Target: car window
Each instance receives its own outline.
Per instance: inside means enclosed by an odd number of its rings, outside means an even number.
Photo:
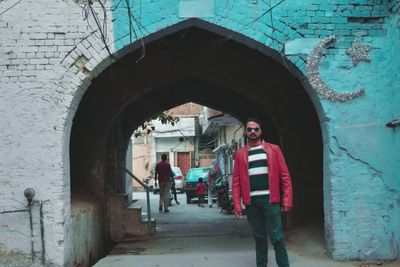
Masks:
[[[174,167],[172,167],[172,171],[173,171],[175,175],[182,175],[180,168]]]
[[[207,178],[207,176],[209,169],[191,169],[189,172],[188,177],[189,179],[199,177]]]

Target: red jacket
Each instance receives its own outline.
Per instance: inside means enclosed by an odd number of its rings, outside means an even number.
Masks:
[[[290,177],[285,160],[279,146],[262,141],[264,150],[267,154],[270,199],[270,203],[277,203],[281,202],[281,190],[282,192],[282,205],[285,206],[292,207],[292,186]],[[242,198],[245,205],[250,205],[250,182],[248,172],[248,144],[238,150],[235,155],[234,170],[232,178],[232,189],[235,211],[242,211],[241,202]]]
[[[196,186],[196,195],[199,196],[204,196],[205,194],[206,189],[206,185],[203,183],[198,183]]]

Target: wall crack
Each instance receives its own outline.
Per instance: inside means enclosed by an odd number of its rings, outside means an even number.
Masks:
[[[367,162],[361,159],[356,157],[349,152],[348,149],[340,145],[340,144],[337,137],[336,136],[332,136],[335,141],[338,148],[345,153],[346,153],[346,155],[355,161],[362,163],[362,164],[367,166],[367,167],[372,170],[377,174],[373,176],[375,176],[379,177],[382,182],[382,183],[388,191],[393,192],[399,193],[399,191],[395,189],[388,186],[384,180],[383,175],[382,177],[383,172],[377,169]],[[330,150],[331,152],[333,151],[331,150]]]

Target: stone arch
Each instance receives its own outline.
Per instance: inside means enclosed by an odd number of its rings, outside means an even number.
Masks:
[[[97,54],[98,60],[98,64],[94,66],[83,64],[76,66],[76,62],[83,59],[82,55],[93,55],[96,50],[91,52],[87,47],[85,51],[82,47],[78,50],[82,53],[70,53],[72,60],[65,58],[64,65],[67,69],[61,82],[73,84],[74,90],[74,94],[66,121],[65,129],[64,146],[64,177],[69,180],[70,163],[69,154],[70,138],[72,125],[75,118],[78,107],[82,104],[83,98],[88,88],[92,86],[96,81],[102,79],[100,74],[106,73],[110,73],[110,67],[114,61],[117,64],[126,60],[137,52],[141,45],[140,42],[136,42],[123,48],[112,55],[108,55],[104,49]],[[193,28],[198,29],[202,32],[206,32],[214,34],[226,39],[226,41],[231,42],[249,49],[249,53],[255,53],[263,55],[281,64],[282,69],[284,69],[298,80],[310,100],[318,118],[320,130],[322,131],[322,139],[324,139],[325,130],[324,125],[325,117],[318,97],[310,87],[304,75],[295,64],[292,63],[275,50],[239,33],[235,33],[225,28],[220,27],[198,19],[189,19],[150,35],[145,38],[145,43],[149,45],[163,38],[166,38],[186,29]],[[206,77],[186,74],[182,77],[177,77],[156,86],[164,89],[174,85],[175,80],[184,80],[188,84],[208,82]],[[129,109],[129,101],[121,104],[121,105],[112,117],[118,117],[124,109]],[[180,103],[176,102],[169,105],[164,103],[159,107],[168,108]],[[273,117],[265,119],[275,125],[280,125]],[[215,85],[215,88],[224,88],[225,84]],[[201,97],[197,95],[196,102],[202,103]],[[264,108],[258,108],[260,112],[269,113]],[[257,97],[254,97],[250,102],[257,103]],[[101,41],[91,38],[87,38],[93,42],[99,42]],[[278,131],[285,131],[284,127],[277,127]],[[85,56],[87,63],[92,59]],[[178,85],[182,86],[182,82]],[[135,96],[131,96],[133,100]]]
[[[69,108],[68,117],[73,117],[79,102],[84,93],[89,86],[93,78],[97,77],[100,73],[114,62],[135,50],[139,49],[143,44],[138,40],[114,52],[114,42],[109,42],[108,47],[112,54],[109,54],[103,42],[91,33],[80,42],[76,46],[61,62],[62,68],[62,79],[66,82],[72,82],[75,86],[73,93],[73,99]],[[220,35],[227,40],[233,40],[272,58],[288,69],[303,85],[312,100],[321,121],[325,121],[325,115],[318,96],[308,82],[301,68],[304,67],[304,60],[297,56],[292,57],[289,59],[279,51],[266,45],[258,40],[240,33],[197,18],[191,18],[170,26],[148,35],[143,38],[143,43],[147,44],[178,31],[191,27],[197,27]],[[280,21],[278,30],[281,34],[277,36],[277,40],[282,45],[286,37],[291,39],[301,37],[300,34]],[[271,44],[273,41],[272,37],[267,36]]]

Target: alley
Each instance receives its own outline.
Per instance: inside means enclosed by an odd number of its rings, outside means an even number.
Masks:
[[[139,266],[147,267],[206,266],[214,267],[227,266],[237,267],[255,266],[255,256],[254,245],[249,226],[246,219],[239,221],[234,220],[234,216],[218,212],[219,208],[214,205],[212,209],[207,206],[203,208],[197,206],[195,202],[186,205],[186,194],[178,194],[179,206],[174,201],[169,213],[159,213],[158,208],[158,195],[150,194],[152,214],[157,218],[157,234],[153,237],[140,237],[127,240],[116,245],[109,255],[99,261],[95,267],[106,267]],[[323,244],[323,236],[322,227],[315,226],[296,229],[287,233],[287,243],[291,265],[295,267],[343,267],[366,266],[386,266],[391,267],[400,266],[400,262],[382,263],[371,263],[362,266],[360,262],[339,262],[331,260],[326,254]],[[138,199],[137,203],[142,205],[145,210],[145,200],[146,194],[141,192],[135,192],[132,199]],[[269,267],[276,267],[273,252],[270,248],[269,259]]]

